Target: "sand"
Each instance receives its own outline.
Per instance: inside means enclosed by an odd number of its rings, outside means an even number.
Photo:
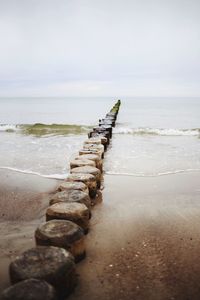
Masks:
[[[105,188],[103,192],[103,202],[93,209],[92,229],[87,238],[87,259],[77,266],[80,276],[80,282],[75,292],[69,299],[73,300],[98,299],[138,299],[146,300],[185,299],[200,299],[200,285],[199,281],[200,275],[200,200],[199,173],[189,173],[150,178],[142,178],[115,176],[105,176]]]
[[[8,268],[10,261],[25,250],[35,245],[34,236],[34,232],[38,224],[45,220],[45,212],[48,205],[48,192],[53,191],[58,184],[58,181],[41,177],[36,175],[24,174],[13,171],[5,170],[0,170],[0,291],[9,286]]]
[[[135,299],[139,300],[192,299],[200,299],[200,260],[199,256],[200,250],[200,200],[199,173],[178,174],[159,177],[140,177],[116,176],[104,175],[103,201],[94,207],[91,222],[91,229],[86,238],[87,258],[76,266],[79,274],[79,283],[75,291],[68,299],[72,300]],[[0,175],[1,181],[0,190],[5,192],[1,196],[1,214],[3,214],[1,221],[1,254],[0,258],[1,268],[0,278],[1,290],[9,285],[7,270],[9,261],[16,255],[34,245],[33,234],[36,225],[43,220],[45,208],[48,204],[44,192],[54,189],[58,182],[38,177],[19,175],[7,172],[5,179],[5,171]],[[8,186],[7,183],[10,179],[16,181]]]

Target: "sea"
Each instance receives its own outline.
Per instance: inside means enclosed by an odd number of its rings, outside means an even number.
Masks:
[[[113,97],[100,98],[96,97],[85,98],[81,97],[77,98],[70,97],[62,98],[39,98],[25,97],[23,98],[0,98],[0,169],[6,169],[29,174],[35,174],[45,177],[61,179],[65,178],[69,172],[69,164],[71,159],[78,154],[89,131],[98,124],[99,119],[103,118],[118,99]],[[200,172],[200,98],[160,98],[122,97],[116,126],[113,130],[113,136],[112,141],[105,156],[104,165],[105,174],[143,177],[164,176],[171,174],[187,172]]]

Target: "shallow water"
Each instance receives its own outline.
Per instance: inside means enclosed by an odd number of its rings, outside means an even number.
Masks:
[[[0,99],[1,110],[0,115],[0,168],[8,168],[17,170],[21,172],[34,173],[49,177],[64,178],[69,171],[69,160],[81,149],[83,141],[87,138],[87,133],[93,125],[97,124],[99,118],[103,118],[117,99],[111,98],[9,98]],[[112,145],[106,155],[104,170],[107,174],[123,174],[135,176],[153,176],[164,175],[172,173],[196,171],[200,170],[200,154],[199,150],[200,142],[200,127],[199,123],[200,117],[200,98],[124,98],[122,103],[113,136]]]
[[[136,136],[125,134],[119,135],[115,134],[112,141],[112,146],[106,155],[104,167],[106,174],[120,175],[120,174],[132,176],[159,176],[183,172],[200,171],[200,153],[199,155],[200,140],[195,136],[159,136],[155,135],[147,136]]]
[[[81,149],[82,144],[85,139],[85,135],[71,135],[62,136],[56,135],[40,137],[36,137],[31,135],[23,135],[15,133],[1,133],[0,135],[3,142],[0,146],[0,169],[5,168],[16,170],[20,172],[37,174],[42,176],[56,178],[65,178],[69,170],[69,162],[74,155],[78,152],[78,149]]]

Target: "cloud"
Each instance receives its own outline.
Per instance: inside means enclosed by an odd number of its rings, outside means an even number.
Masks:
[[[196,0],[187,1],[173,0],[143,0],[139,1],[129,0],[103,1],[91,0],[62,0],[58,1],[48,0],[6,0],[0,0],[0,52],[0,84],[1,88],[0,95],[5,96],[25,96],[41,95],[50,96],[54,95],[67,96],[100,96],[124,94],[129,95],[147,95],[152,96],[169,94],[174,95],[191,95],[200,96],[198,84],[200,77],[200,22],[198,13],[200,8],[200,3]]]

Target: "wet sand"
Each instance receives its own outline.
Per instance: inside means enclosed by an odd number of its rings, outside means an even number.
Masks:
[[[0,291],[9,286],[8,267],[11,260],[27,249],[35,245],[34,238],[33,238],[35,229],[39,223],[45,220],[45,213],[48,202],[47,193],[53,191],[58,184],[58,181],[51,179],[44,178],[34,175],[18,173],[18,172],[6,170],[0,170]]]
[[[188,173],[155,177],[140,177],[116,176],[104,175],[103,201],[94,207],[91,222],[91,229],[86,238],[87,252],[87,258],[76,266],[79,276],[79,283],[75,291],[68,299],[73,300],[134,299],[153,300],[178,299],[182,300],[195,299],[200,299],[200,190],[198,173]],[[8,274],[8,265],[10,260],[26,249],[34,245],[33,234],[37,224],[43,220],[45,209],[48,204],[45,192],[52,189],[57,185],[56,181],[22,174],[16,175],[4,171],[0,176],[1,180],[0,189],[4,194],[1,193],[1,250],[0,262],[1,266],[0,278],[1,290],[9,285]],[[9,179],[16,180],[8,185]]]
[[[145,300],[186,299],[200,299],[200,198],[199,173],[189,173],[150,178],[143,178],[115,176],[105,176],[105,189],[103,193],[103,202],[94,208],[90,235],[87,236],[87,259],[77,266],[80,276],[80,282],[74,294],[69,297],[70,300],[100,299],[141,299]]]

